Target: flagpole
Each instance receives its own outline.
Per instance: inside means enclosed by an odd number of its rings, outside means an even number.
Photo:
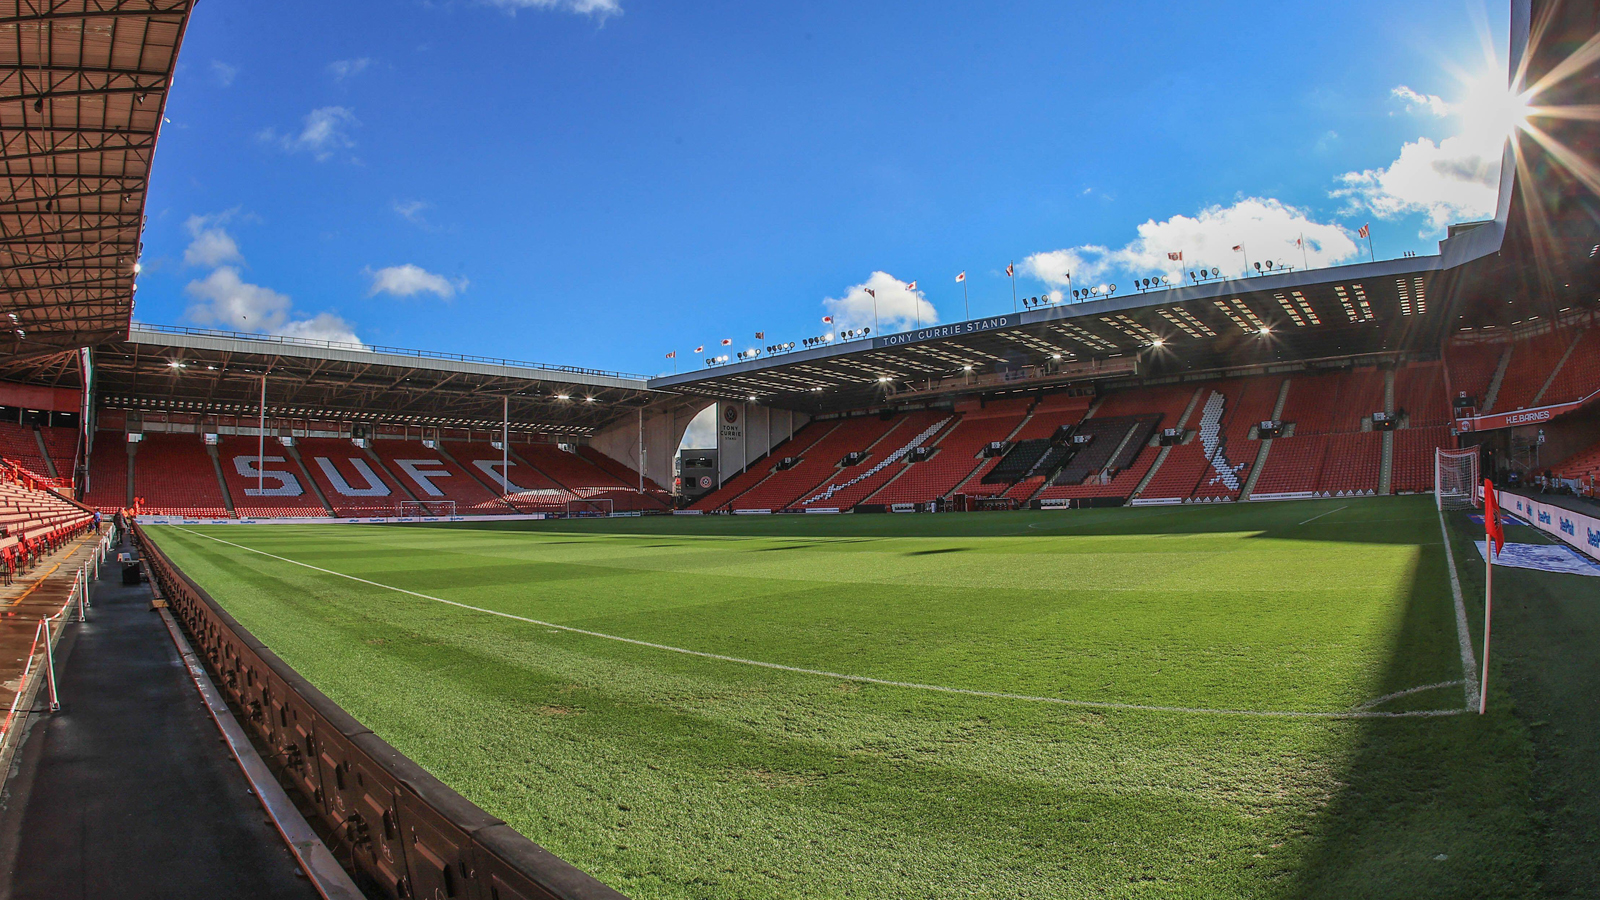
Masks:
[[[1008,266],[1008,270],[1011,279],[1013,291],[1013,311],[1017,312],[1017,294],[1015,286],[1014,261],[1013,259]]]
[[[966,318],[970,321],[970,305],[965,278],[962,279],[964,298],[964,306],[966,314]]]
[[[1299,242],[1301,246],[1303,257],[1303,261],[1306,270],[1309,270],[1308,254],[1305,246],[1303,232],[1300,235],[1300,240]]]
[[[1371,260],[1375,262],[1375,251],[1373,248],[1373,244],[1369,227],[1367,238],[1369,242],[1369,255]]]
[[[1492,570],[1493,538],[1486,533],[1485,552],[1485,617],[1483,651],[1483,669],[1480,681],[1480,715],[1486,714],[1489,667],[1490,633],[1492,606]]]

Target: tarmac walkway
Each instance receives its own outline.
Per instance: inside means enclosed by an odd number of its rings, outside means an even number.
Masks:
[[[43,690],[0,799],[0,899],[124,898],[128,900],[233,897],[310,900],[318,896],[257,800],[204,705],[160,616],[151,610],[149,585],[122,586],[118,564],[103,565],[85,624],[69,623],[56,652],[61,711],[48,714]],[[59,608],[67,593],[56,597],[42,586],[19,604],[8,598],[21,621]],[[71,553],[59,570],[69,579],[79,563]]]

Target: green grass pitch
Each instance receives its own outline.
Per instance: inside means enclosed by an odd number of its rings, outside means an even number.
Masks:
[[[558,854],[635,898],[940,897],[1518,897],[1538,889],[1528,733],[1513,714],[1463,715],[1463,671],[1440,525],[1430,497],[1401,498],[1007,514],[664,518],[419,526],[153,527],[168,554],[256,635],[357,718],[466,796]]]

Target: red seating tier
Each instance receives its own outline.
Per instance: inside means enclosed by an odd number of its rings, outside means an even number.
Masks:
[[[1020,398],[1009,398],[980,407],[976,402],[957,406],[961,418],[940,437],[936,436],[933,455],[923,462],[909,464],[909,471],[870,498],[870,502],[887,504],[930,501],[947,495],[978,468],[990,469],[999,459],[979,460],[978,455],[984,446],[992,442],[1004,440],[1016,429],[1029,408],[1029,402]],[[974,478],[968,488],[978,485],[980,479]]]
[[[96,435],[96,440],[91,454],[88,491],[84,497],[84,504],[103,511],[115,511],[127,508],[128,468],[125,437],[121,432],[101,432]]]
[[[33,426],[20,425],[14,422],[0,423],[0,455],[42,478],[50,477],[49,469],[41,456],[38,444],[34,434]]]
[[[513,512],[513,508],[503,502],[477,479],[436,450],[427,448],[421,441],[379,439],[372,442],[372,448],[383,462],[391,477],[421,500],[454,500],[458,514],[500,514]]]
[[[366,452],[346,439],[304,438],[298,440],[296,448],[305,467],[339,516],[392,515],[399,501],[409,499],[386,469],[374,462]]]
[[[803,455],[807,449],[835,428],[837,421],[807,423],[791,439],[781,442],[765,457],[731,478],[717,490],[698,499],[690,508],[707,511],[719,509],[736,497],[771,475],[773,468],[778,461],[786,457]]]
[[[614,510],[661,510],[666,505],[658,498],[648,494],[639,494],[637,481],[629,483],[603,469],[581,455],[563,450],[557,444],[534,443],[515,446],[516,453],[556,485],[569,491],[580,499],[603,499],[611,501]]]
[[[876,416],[846,418],[801,456],[801,461],[792,468],[774,473],[730,504],[733,509],[781,509],[795,504],[835,475],[840,460],[851,451],[867,451],[899,422],[898,418],[886,421]],[[869,461],[858,465],[870,465]]]
[[[1578,338],[1578,342],[1554,377],[1538,402],[1540,406],[1580,400],[1600,389],[1600,327],[1592,327],[1584,330]]]
[[[1406,412],[1411,429],[1450,424],[1451,419],[1451,404],[1446,392],[1444,377],[1444,367],[1442,361],[1404,365],[1395,371],[1395,412]]]
[[[134,484],[134,495],[143,500],[143,512],[162,514],[226,517],[227,511],[211,460],[199,435],[152,433],[147,431],[136,449]],[[116,432],[99,434],[95,457],[107,456],[119,462],[122,471],[126,465],[125,448],[115,440]],[[115,505],[121,506],[122,494],[116,493]],[[121,483],[119,476],[111,475],[112,483]]]
[[[1507,344],[1498,342],[1450,344],[1445,349],[1444,355],[1451,387],[1458,394],[1464,393],[1481,405],[1486,398],[1486,393]]]
[[[1562,330],[1531,337],[1514,343],[1509,361],[1491,412],[1510,412],[1533,405],[1536,397],[1565,353],[1574,337],[1573,332]]]
[[[300,516],[304,517],[327,516],[327,510],[306,482],[303,472],[284,446],[271,436],[262,444],[252,437],[224,436],[217,448],[218,459],[236,514],[243,517]],[[141,445],[138,466],[141,483],[144,473],[144,449]],[[198,436],[188,434],[185,439],[192,441],[204,451]],[[205,470],[210,471],[210,460],[205,460]]]
[[[1452,444],[1448,425],[1440,425],[1423,428],[1408,428],[1395,431],[1391,477],[1391,489],[1395,492],[1421,492],[1434,490],[1435,449],[1442,447],[1448,447]]]

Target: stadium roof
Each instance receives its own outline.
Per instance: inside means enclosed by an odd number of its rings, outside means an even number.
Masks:
[[[373,422],[450,427],[499,427],[506,399],[511,424],[518,431],[584,437],[646,405],[676,398],[649,391],[642,377],[591,369],[294,338],[135,324],[126,339],[97,347],[93,356],[93,383],[101,408],[209,415],[253,415],[259,408],[262,377],[266,376],[266,410],[270,417]]]
[[[129,325],[148,177],[180,43],[193,3],[187,0],[0,0],[0,143],[3,147],[3,184],[0,188],[0,259],[5,294],[0,345],[10,354],[32,356],[85,346],[123,334]]]
[[[1064,304],[788,352],[650,380],[650,387],[731,400],[756,399],[776,406],[816,411],[866,405],[915,395],[1031,387],[1105,378],[1152,376],[1333,357],[1346,358],[1437,348],[1451,314],[1441,295],[1454,292],[1461,266],[1498,251],[1504,229],[1489,221],[1464,230],[1441,244],[1442,254],[1240,279],[1194,280],[1187,284]]]

